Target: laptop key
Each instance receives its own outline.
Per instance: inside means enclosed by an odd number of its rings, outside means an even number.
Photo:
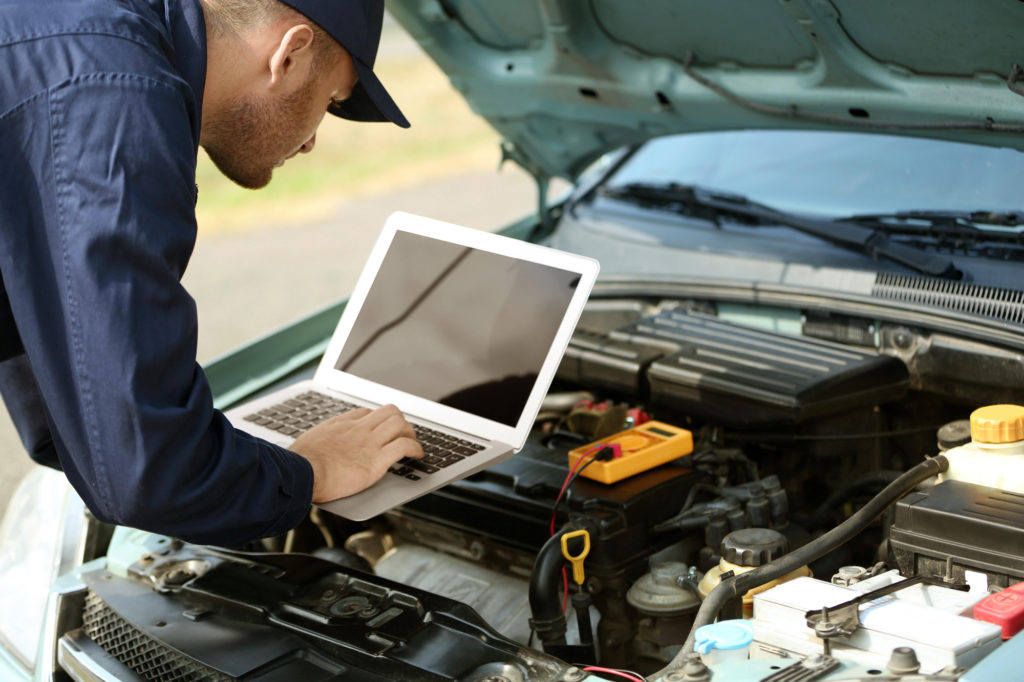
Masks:
[[[430,474],[437,472],[439,468],[422,462],[418,460],[412,460],[406,465],[409,467],[423,473]]]

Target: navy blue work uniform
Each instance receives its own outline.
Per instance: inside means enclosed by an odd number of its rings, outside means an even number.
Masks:
[[[208,381],[196,361],[197,316],[194,302],[179,283],[195,243],[195,174],[206,66],[206,30],[199,0],[0,0],[0,391],[27,450],[36,461],[61,468],[91,510],[100,519],[197,542],[238,546],[252,539],[277,535],[298,524],[309,510],[313,470],[303,457],[234,429],[213,405]]]

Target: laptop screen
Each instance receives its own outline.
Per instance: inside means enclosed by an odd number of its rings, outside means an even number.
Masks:
[[[580,279],[579,273],[400,231],[395,234],[334,367],[339,370],[509,426],[516,426]]]

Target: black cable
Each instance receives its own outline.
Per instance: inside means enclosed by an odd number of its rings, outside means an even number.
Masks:
[[[608,461],[606,460],[600,460],[595,456],[574,473],[573,473],[568,482],[563,493],[563,499],[565,495],[580,476],[583,471],[589,466],[596,461]],[[556,510],[559,502],[556,500]]]
[[[560,503],[567,494],[573,484],[584,470],[596,461],[609,461],[614,458],[613,451],[608,447],[604,447],[592,455],[583,455],[590,457],[590,460],[572,474],[557,497],[552,508],[552,524],[557,516],[557,510]]]
[[[881,488],[891,483],[902,475],[900,471],[881,470],[864,475],[845,484],[834,492],[812,512],[810,516],[800,522],[810,528],[814,528],[827,522],[829,514],[847,500],[864,489]]]
[[[697,493],[701,491],[710,492],[719,497],[720,493],[720,489],[712,485],[704,483],[697,483],[690,489],[680,510],[679,515],[681,515],[690,510],[695,503]]]
[[[927,432],[935,432],[942,425],[915,427],[886,431],[840,434],[726,434],[727,439],[745,442],[752,441],[762,441],[766,442],[781,441],[787,442],[800,441],[833,441],[874,439],[887,438]]]
[[[948,470],[949,464],[945,456],[939,455],[913,467],[887,486],[864,506],[839,525],[821,536],[765,565],[722,581],[708,595],[701,604],[689,634],[679,654],[668,666],[653,677],[660,677],[682,666],[688,653],[693,651],[695,631],[700,627],[714,622],[725,603],[817,559],[853,538],[887,509],[921,482]]]

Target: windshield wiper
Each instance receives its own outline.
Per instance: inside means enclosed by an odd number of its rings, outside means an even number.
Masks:
[[[781,225],[819,238],[844,248],[866,254],[875,259],[882,257],[928,275],[950,279],[960,279],[963,275],[950,258],[890,240],[885,229],[866,226],[848,219],[835,220],[808,218],[784,212],[737,195],[720,192],[695,185],[632,183],[617,187],[606,188],[601,192],[603,196],[663,210],[668,210],[720,224],[720,219],[726,217],[740,223],[762,225]]]
[[[910,210],[881,214],[856,214],[841,219],[882,230],[890,234],[919,236],[963,244],[990,242],[1024,246],[1024,230],[1004,229],[1024,226],[1024,213],[1020,212]]]

